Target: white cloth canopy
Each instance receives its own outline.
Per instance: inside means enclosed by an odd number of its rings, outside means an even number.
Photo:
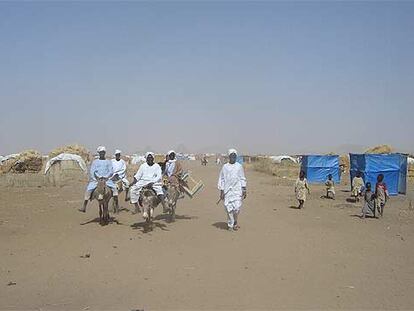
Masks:
[[[297,159],[294,158],[290,156],[286,155],[281,155],[277,156],[272,156],[268,157],[272,160],[272,162],[276,163],[280,163],[284,160],[289,160],[293,162],[294,163],[298,163]]]
[[[0,156],[0,163],[1,163],[10,159],[13,159],[19,157],[20,154],[9,154],[11,155],[4,156]]]
[[[49,170],[51,166],[57,162],[62,161],[69,161],[67,160],[75,161],[77,162],[82,170],[85,171],[87,170],[87,167],[85,162],[82,158],[81,156],[73,154],[67,153],[62,153],[57,156],[49,160],[46,164],[45,170],[44,174],[46,174]]]

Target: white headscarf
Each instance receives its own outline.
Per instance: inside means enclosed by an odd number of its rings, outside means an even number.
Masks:
[[[97,153],[102,152],[106,152],[106,150],[105,146],[100,146],[98,147],[97,148]]]
[[[229,149],[228,151],[228,155],[231,155],[232,153],[236,154],[237,157],[238,153],[236,149]]]
[[[169,150],[171,151],[168,151],[167,155],[169,156],[171,153],[174,153],[175,155],[175,151],[173,150]]]
[[[114,154],[116,155],[117,154],[121,154],[121,150],[117,149],[116,149]]]
[[[152,155],[153,158],[155,158],[155,154],[152,152],[148,152],[145,154],[145,158],[146,160],[148,156],[151,155]]]

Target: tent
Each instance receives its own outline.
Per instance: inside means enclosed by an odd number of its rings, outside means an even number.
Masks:
[[[405,194],[406,192],[407,166],[407,155],[395,153],[393,154],[350,154],[351,169],[350,172],[351,182],[356,173],[361,171],[364,182],[370,182],[373,188],[375,186],[377,177],[381,172],[384,176],[384,181],[387,185],[388,190],[390,195],[398,195],[398,193]]]
[[[297,159],[294,158],[290,156],[286,155],[281,155],[277,156],[269,156],[273,163],[282,163],[284,161],[289,161],[293,163],[298,163]]]
[[[332,177],[335,183],[340,183],[339,155],[306,155],[302,156],[301,165],[301,169],[306,173],[306,177],[308,182],[315,183],[322,183],[326,181],[329,174],[332,174]]]
[[[77,163],[81,169],[81,170],[86,172],[87,169],[86,164],[82,157],[78,155],[74,154],[64,153],[62,153],[57,156],[50,159],[46,164],[45,170],[44,174],[47,174],[51,167],[56,163],[63,161],[73,161]]]

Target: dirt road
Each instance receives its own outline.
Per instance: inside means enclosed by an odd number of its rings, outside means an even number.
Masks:
[[[142,218],[125,211],[116,216],[117,222],[103,228],[94,220],[98,214],[96,202],[90,205],[85,215],[76,211],[81,204],[85,184],[74,184],[58,188],[0,188],[0,309],[20,310],[25,309],[127,310],[188,309],[324,309],[346,308],[351,309],[414,309],[414,211],[409,209],[409,197],[401,196],[392,198],[383,219],[362,220],[354,216],[360,212],[360,205],[345,201],[349,195],[345,186],[337,186],[337,201],[321,199],[323,187],[312,186],[312,194],[303,211],[292,208],[296,204],[293,193],[292,181],[279,179],[247,169],[248,193],[240,219],[241,231],[231,232],[226,231],[224,207],[215,205],[218,195],[216,188],[218,169],[214,164],[203,168],[194,162],[193,174],[203,180],[206,186],[196,198],[179,201],[176,223],[168,223],[162,215],[156,217],[156,227],[151,233],[143,233]],[[133,209],[130,205],[123,202],[121,206]]]

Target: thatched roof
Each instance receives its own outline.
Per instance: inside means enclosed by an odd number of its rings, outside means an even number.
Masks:
[[[72,144],[74,145],[69,145],[63,146],[56,148],[49,153],[49,158],[51,159],[63,153],[73,154],[81,156],[84,161],[87,162],[92,159],[90,152],[83,146],[76,144]]]

